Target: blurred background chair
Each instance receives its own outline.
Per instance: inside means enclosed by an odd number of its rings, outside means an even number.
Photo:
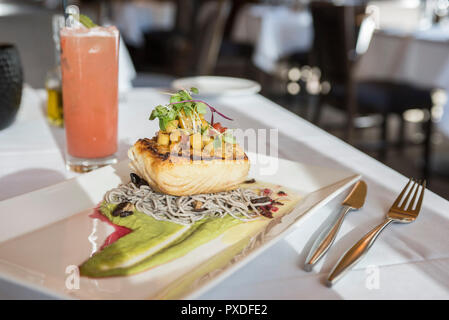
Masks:
[[[228,20],[231,8],[231,1],[227,0],[220,0],[212,2],[207,2],[202,5],[198,14],[196,27],[194,33],[192,44],[189,48],[188,55],[189,56],[188,60],[192,63],[189,67],[187,72],[190,74],[203,75],[210,75],[214,73],[222,42],[226,24]]]
[[[209,75],[214,73],[223,39],[224,31],[231,9],[231,0],[205,1],[177,1],[176,18],[176,23],[173,30],[165,32],[148,32],[145,36],[145,62],[148,67],[144,68],[144,73],[138,77],[134,82],[136,86],[169,87],[171,83],[176,77],[198,75]]]
[[[365,6],[363,2],[352,5],[336,5],[330,2],[316,1],[311,3],[311,10],[313,18],[315,36],[313,50],[314,63],[321,69],[321,79],[330,83],[330,91],[326,94],[320,94],[313,121],[319,125],[323,105],[327,103],[345,110],[346,116],[345,130],[347,139],[350,143],[354,143],[354,132],[357,115],[376,114],[381,116],[381,133],[377,147],[381,161],[385,159],[387,150],[390,145],[388,138],[388,117],[394,113],[400,116],[401,122],[399,135],[399,145],[404,145],[404,124],[403,113],[413,108],[420,108],[429,113],[432,107],[431,88],[420,88],[404,82],[381,81],[381,80],[357,82],[354,78],[353,71],[359,57],[356,52],[358,30],[356,21],[358,17],[364,16]],[[422,177],[428,177],[429,171],[431,150],[431,132],[432,124],[431,117],[424,123],[425,131]],[[367,147],[362,144],[361,148]]]

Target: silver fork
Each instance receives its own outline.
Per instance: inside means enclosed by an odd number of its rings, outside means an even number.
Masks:
[[[410,223],[416,220],[421,208],[426,184],[425,179],[423,182],[410,179],[406,186],[403,189],[387,213],[385,221],[370,231],[350,249],[344,255],[333,269],[330,274],[327,280],[327,285],[331,286],[341,278],[345,272],[354,266],[368,251],[384,228],[393,222],[400,223]],[[409,201],[411,195],[412,199]]]

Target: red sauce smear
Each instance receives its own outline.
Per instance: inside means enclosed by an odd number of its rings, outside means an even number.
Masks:
[[[98,220],[105,222],[110,225],[116,230],[108,236],[103,244],[100,249],[101,250],[105,247],[113,243],[122,237],[132,232],[132,229],[117,225],[113,223],[105,216],[101,213],[98,207],[96,208],[95,208],[93,213],[88,216],[91,218],[100,219]]]

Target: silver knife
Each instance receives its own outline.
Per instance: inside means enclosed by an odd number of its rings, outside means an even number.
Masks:
[[[361,208],[365,201],[367,190],[367,186],[364,181],[360,180],[355,185],[347,197],[342,203],[342,208],[341,212],[329,227],[329,228],[323,230],[315,241],[307,257],[304,268],[307,271],[311,271],[313,267],[324,255],[332,245],[336,237],[346,215],[351,210],[356,210]]]

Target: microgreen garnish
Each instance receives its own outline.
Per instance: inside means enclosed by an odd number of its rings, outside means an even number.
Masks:
[[[155,118],[159,118],[159,125],[162,130],[165,130],[167,125],[170,121],[175,120],[177,117],[177,113],[175,110],[166,108],[165,106],[159,105],[152,112],[149,119],[154,120]]]
[[[232,121],[232,119],[224,115],[204,101],[192,98],[191,94],[198,94],[198,89],[193,87],[189,91],[185,90],[181,90],[171,96],[169,104],[165,105],[158,105],[152,112],[149,119],[152,120],[159,118],[159,125],[161,130],[165,130],[169,122],[177,119],[183,112],[187,117],[191,117],[198,119],[199,115],[205,114],[207,111],[207,107],[211,110],[212,114],[211,119],[211,126],[213,123],[213,116],[215,112],[224,118]]]
[[[168,105],[174,105],[182,103],[187,103],[194,102],[201,103],[209,107],[212,113],[211,124],[213,124],[213,113],[215,112],[224,118],[232,121],[234,120],[230,118],[221,113],[207,103],[202,100],[198,100],[196,99],[194,100],[185,100],[177,102],[171,103]],[[204,106],[204,112],[202,113],[206,113],[206,110]]]
[[[196,94],[200,93],[199,92],[199,90],[197,88],[193,87],[189,90],[193,93]]]

